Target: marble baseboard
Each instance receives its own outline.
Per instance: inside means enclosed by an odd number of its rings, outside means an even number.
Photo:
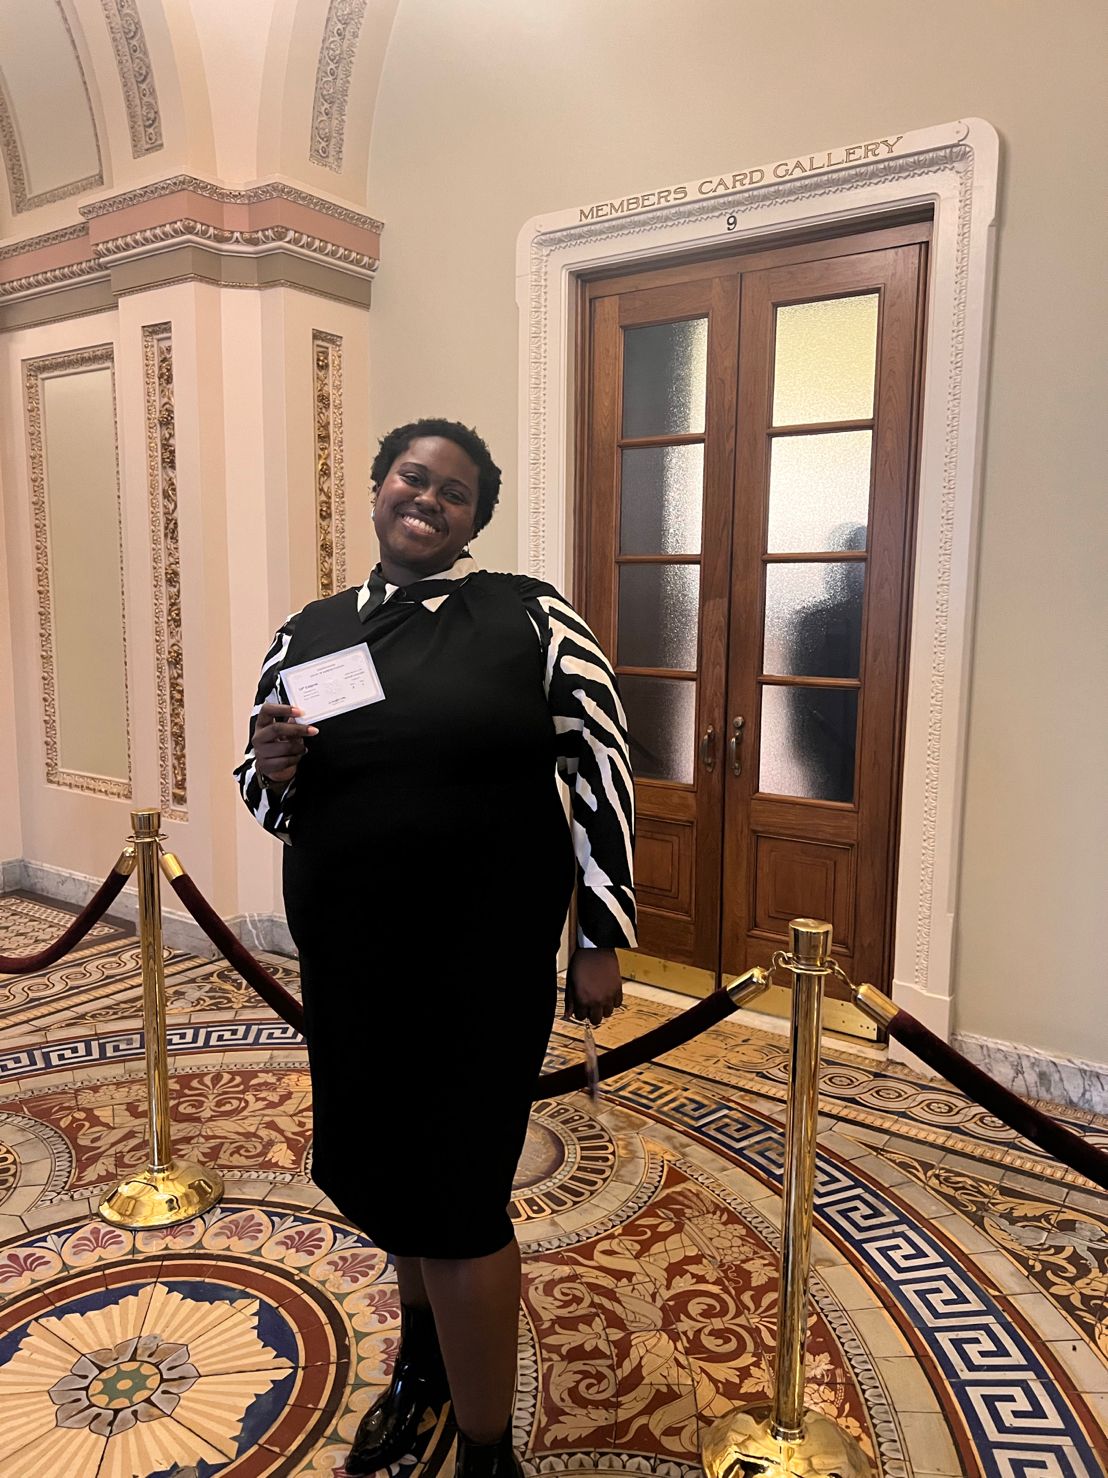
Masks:
[[[23,859],[11,859],[0,863],[0,883],[3,891],[21,889],[80,907],[87,903],[103,880],[50,865]],[[284,916],[245,914],[230,917],[227,922],[238,939],[250,949],[295,956],[295,949]],[[164,943],[172,949],[214,959],[217,951],[190,915],[166,906],[166,892],[163,888],[162,926]],[[109,911],[112,916],[137,924],[137,890],[133,879],[127,883]]]
[[[245,914],[231,917],[225,920],[239,940],[251,950],[295,957],[296,951],[286,920],[282,915]]]
[[[1076,1108],[1100,1114],[1108,1114],[1108,1065],[1078,1059],[1057,1057],[1026,1046],[999,1041],[967,1033],[955,1033],[952,1045],[965,1056],[1004,1085],[1023,1097]]]

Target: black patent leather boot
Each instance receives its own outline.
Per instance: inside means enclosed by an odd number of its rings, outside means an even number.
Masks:
[[[462,1432],[458,1432],[455,1472],[454,1478],[523,1478],[523,1470],[512,1446],[512,1429],[510,1423],[502,1437],[495,1443],[479,1443],[471,1441]]]
[[[396,1461],[412,1450],[420,1423],[426,1411],[448,1400],[449,1391],[431,1310],[402,1304],[400,1341],[389,1386],[367,1411],[359,1424],[351,1451],[346,1461],[345,1472],[353,1478],[372,1473]]]

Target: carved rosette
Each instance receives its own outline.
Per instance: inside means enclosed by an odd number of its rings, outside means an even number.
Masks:
[[[169,323],[143,327],[143,350],[150,542],[154,601],[160,792],[161,810],[170,819],[184,820],[187,816],[187,777],[183,641],[182,631],[172,337]]]
[[[39,629],[46,782],[73,790],[126,799],[131,799],[131,755],[129,710],[125,716],[127,740],[127,780],[63,770],[60,765],[57,701],[57,669],[55,645],[42,403],[42,381],[48,377],[108,367],[114,372],[114,353],[111,345],[102,345],[24,362],[24,403],[30,471],[34,552]],[[122,621],[125,701],[127,703],[126,601],[123,589]],[[122,571],[122,506],[119,510],[120,548],[120,567]]]
[[[315,330],[312,343],[315,440],[315,502],[316,506],[318,590],[320,597],[326,597],[346,587],[345,512],[342,407],[342,338]]]

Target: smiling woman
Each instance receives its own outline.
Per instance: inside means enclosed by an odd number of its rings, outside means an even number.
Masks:
[[[245,758],[236,773],[244,799],[262,826],[286,843],[283,874],[287,917],[299,952],[313,1087],[314,1177],[340,1209],[395,1259],[402,1304],[402,1339],[390,1387],[365,1415],[345,1470],[352,1475],[374,1472],[407,1453],[427,1407],[450,1398],[460,1434],[458,1469],[463,1478],[519,1473],[510,1438],[519,1294],[519,1257],[507,1207],[555,1007],[556,955],[577,870],[578,947],[570,964],[567,1008],[598,1023],[622,1000],[615,948],[634,945],[633,792],[624,715],[610,667],[586,624],[552,587],[530,578],[481,570],[467,547],[493,515],[501,476],[482,438],[456,422],[422,419],[385,436],[372,468],[380,562],[362,586],[311,604],[283,623],[263,663]],[[286,686],[308,674],[329,699],[306,711],[291,706]],[[363,1143],[361,1124],[390,1124],[386,1142]],[[554,775],[572,790],[572,829],[568,826]],[[361,696],[335,679],[339,670],[359,674]],[[454,1105],[446,1131],[438,1107]]]

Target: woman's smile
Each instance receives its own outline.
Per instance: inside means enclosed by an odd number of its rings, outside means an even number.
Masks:
[[[450,568],[472,536],[477,512],[478,471],[472,460],[456,443],[441,437],[416,437],[389,469],[376,492],[374,524],[380,547],[382,571],[390,582],[403,585]]]

